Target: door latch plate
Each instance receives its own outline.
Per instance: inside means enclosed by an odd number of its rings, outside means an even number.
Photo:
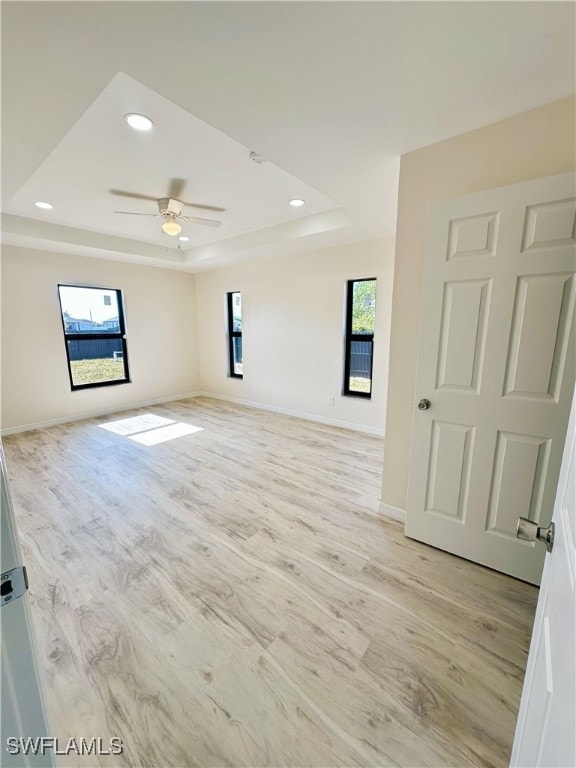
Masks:
[[[28,588],[28,582],[26,568],[25,566],[19,566],[1,574],[0,579],[0,586],[1,606],[13,601],[23,595]]]

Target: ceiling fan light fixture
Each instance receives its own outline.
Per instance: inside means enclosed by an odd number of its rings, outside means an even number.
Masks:
[[[181,226],[176,221],[169,219],[162,224],[162,229],[167,235],[174,236],[178,235],[181,231]]]
[[[153,128],[154,122],[148,117],[144,115],[136,113],[127,113],[124,117],[127,122],[133,129],[144,132],[149,131]]]

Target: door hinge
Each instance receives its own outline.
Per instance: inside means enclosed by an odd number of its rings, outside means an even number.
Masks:
[[[19,566],[1,574],[0,579],[0,584],[1,606],[13,601],[23,595],[28,588],[28,582],[26,566]]]

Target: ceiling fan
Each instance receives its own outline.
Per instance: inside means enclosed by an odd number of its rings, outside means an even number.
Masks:
[[[190,222],[212,227],[221,227],[221,220],[211,219],[182,215],[182,211],[185,206],[205,210],[217,212],[225,212],[224,208],[215,206],[195,203],[183,202],[178,199],[182,194],[185,183],[184,179],[171,179],[168,197],[160,198],[113,189],[109,190],[112,194],[133,199],[152,201],[156,202],[158,207],[158,213],[115,211],[116,214],[159,217],[165,219],[161,229],[170,236],[175,236],[179,234],[182,228],[180,222]]]

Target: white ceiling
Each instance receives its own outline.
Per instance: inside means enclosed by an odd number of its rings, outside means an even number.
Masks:
[[[17,245],[167,266],[192,271],[394,234],[400,154],[555,100],[574,92],[574,4],[561,2],[235,2],[4,2],[2,7],[3,201],[3,241]],[[177,241],[162,234],[159,219],[116,215],[115,210],[155,212],[155,203],[112,196],[109,189],[122,189],[156,197],[166,196],[171,178],[185,179],[184,199],[226,208],[222,215],[188,209],[185,214],[222,218],[220,230],[185,224],[190,241],[177,250]],[[156,121],[152,134],[136,134],[123,122],[123,115],[133,111],[146,113]],[[52,212],[38,211],[32,203],[40,198],[55,203]],[[295,210],[287,204],[291,197],[304,197],[307,206]],[[268,159],[260,166],[247,159],[252,149]]]

